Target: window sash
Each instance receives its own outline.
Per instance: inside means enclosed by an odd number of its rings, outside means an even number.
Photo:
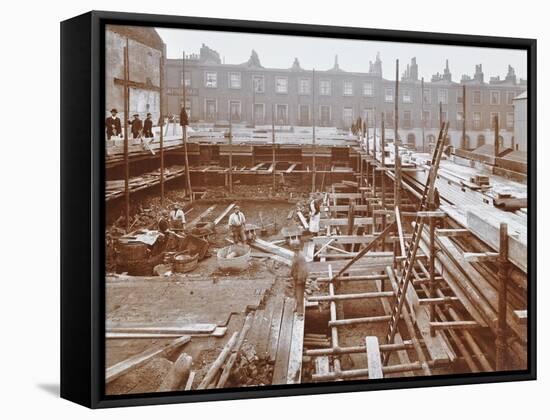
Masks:
[[[205,87],[210,88],[217,88],[217,72],[206,72],[205,75]]]
[[[229,87],[232,89],[240,89],[241,87],[241,73],[234,72],[230,72],[229,75]]]
[[[320,95],[322,95],[327,96],[331,94],[331,82],[328,80],[321,80],[319,85],[320,89]]]
[[[374,96],[374,90],[373,83],[371,82],[364,82],[363,85],[363,95],[366,96]]]
[[[288,79],[284,77],[277,77],[275,82],[276,86],[276,93],[288,93]]]
[[[343,95],[348,96],[352,96],[353,94],[353,83],[351,82],[344,82],[343,87]]]

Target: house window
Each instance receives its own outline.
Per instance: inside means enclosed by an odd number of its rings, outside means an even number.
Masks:
[[[241,87],[241,73],[239,72],[230,72],[229,75],[229,88],[232,89],[240,89]]]
[[[464,99],[463,96],[463,89],[459,89],[457,92],[456,101],[457,104],[463,104]]]
[[[474,112],[473,115],[473,128],[476,129],[480,129],[481,127],[481,113],[479,112]]]
[[[329,80],[320,80],[320,95],[324,95],[326,96],[331,95],[331,81]]]
[[[366,121],[369,126],[373,126],[374,124],[374,109],[372,108],[366,108],[363,113],[363,117]]]
[[[515,98],[516,94],[515,92],[507,92],[506,99],[507,106],[508,105],[513,105],[513,99]]]
[[[425,88],[423,94],[424,105],[425,104],[431,104],[431,89],[427,88]]]
[[[205,102],[205,119],[208,121],[216,121],[217,117],[217,102],[216,100],[206,99]]]
[[[404,128],[411,128],[412,124],[412,115],[411,111],[404,111],[403,116],[403,124]]]
[[[349,127],[352,125],[353,121],[353,108],[351,108],[345,107],[343,110],[343,122],[345,127]]]
[[[276,93],[283,94],[289,93],[288,92],[288,78],[284,77],[276,77],[275,81],[276,85]]]
[[[446,122],[447,120],[448,115],[447,111],[441,111],[440,114],[440,118],[441,122]]]
[[[386,127],[384,128],[393,127],[394,122],[394,118],[393,111],[389,111],[385,112],[385,123]]]
[[[346,96],[352,96],[353,94],[353,83],[350,81],[344,81],[343,86],[343,95]]]
[[[207,71],[206,73],[205,71],[205,87],[208,88],[217,88],[217,72],[211,72]]]
[[[299,94],[302,95],[309,95],[311,90],[311,83],[310,79],[300,79],[299,82]]]
[[[512,112],[508,112],[506,115],[506,126],[508,129],[512,129],[514,126],[514,113]]]
[[[237,122],[241,120],[241,102],[239,101],[229,101],[229,108],[230,116],[229,114],[230,120],[230,121],[234,122],[236,121]]]
[[[430,127],[431,125],[431,117],[429,109],[427,112],[426,110],[422,112],[423,118],[424,127]]]
[[[385,102],[393,102],[394,97],[393,94],[393,89],[391,88],[385,88],[385,92],[384,96]]]
[[[277,124],[286,125],[288,122],[288,105],[284,104],[277,104],[276,107],[276,122]]]
[[[403,93],[403,103],[412,103],[413,101],[412,97],[411,92],[410,90],[404,90]]]
[[[447,104],[448,102],[448,89],[438,89],[438,102],[443,104]]]
[[[299,108],[299,119],[300,125],[310,125],[309,105],[300,105]]]
[[[498,91],[490,91],[490,104],[493,105],[499,105],[500,103],[500,92]]]
[[[366,96],[374,96],[374,90],[373,83],[371,82],[364,82],[363,85],[363,95]]]
[[[261,103],[255,103],[253,108],[254,112],[253,118],[255,123],[258,124],[263,124],[265,120],[265,104]]]
[[[481,91],[474,91],[472,94],[472,103],[475,105],[481,105],[482,102],[481,97]]]
[[[322,126],[326,126],[330,125],[331,121],[331,111],[330,106],[326,105],[321,105],[319,110],[320,112],[320,123]]]
[[[264,76],[259,75],[255,75],[252,79],[253,83],[253,86],[255,93],[264,93],[265,91],[265,81]]]
[[[185,86],[187,87],[191,87],[191,76],[190,72],[186,71],[185,74]],[[180,81],[180,85],[183,85],[184,81],[183,72],[180,72],[181,79]]]
[[[491,112],[490,115],[490,125],[491,129],[494,129],[495,127],[495,116],[500,126],[500,122],[499,113],[497,112]]]

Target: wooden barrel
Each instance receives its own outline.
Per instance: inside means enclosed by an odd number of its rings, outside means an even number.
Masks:
[[[192,256],[186,253],[179,253],[174,255],[173,260],[173,268],[175,272],[181,273],[185,273],[193,270],[197,267],[199,254],[196,254]]]
[[[131,261],[142,260],[148,258],[149,251],[149,247],[145,243],[139,242],[119,242],[117,246],[118,258],[125,261]]]

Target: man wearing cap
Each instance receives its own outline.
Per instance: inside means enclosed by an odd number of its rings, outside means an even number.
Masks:
[[[110,140],[112,136],[122,136],[121,123],[120,119],[117,115],[117,109],[113,108],[111,111],[111,116],[107,117],[105,121],[105,126],[106,130],[107,140]]]
[[[141,137],[143,127],[143,123],[141,119],[139,117],[139,113],[138,115],[137,113],[133,115],[134,119],[130,121],[129,122],[129,123],[131,127],[131,132],[133,136],[134,139]]]
[[[183,230],[185,229],[186,221],[185,214],[184,212],[178,204],[174,204],[173,208],[169,215],[170,223],[172,228],[178,230]]]
[[[229,222],[228,225],[231,230],[234,242],[237,243],[241,242],[241,243],[245,244],[246,242],[245,227],[246,219],[244,215],[240,210],[240,208],[237,204],[233,209],[233,212],[229,218]]]
[[[151,113],[147,113],[147,116],[144,122],[143,127],[143,136],[146,138],[153,138],[154,136],[153,132],[152,131],[153,126],[152,115]]]

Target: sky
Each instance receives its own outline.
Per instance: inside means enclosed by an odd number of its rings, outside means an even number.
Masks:
[[[463,74],[473,75],[476,64],[482,64],[486,82],[493,76],[505,77],[509,63],[515,70],[518,78],[527,78],[527,55],[525,51],[515,50],[402,43],[288,36],[158,28],[158,32],[166,45],[168,58],[180,58],[184,49],[186,54],[197,53],[203,43],[217,51],[224,62],[228,64],[239,64],[247,61],[252,49],[257,50],[262,66],[270,68],[290,68],[296,56],[302,68],[307,69],[327,70],[332,68],[336,54],[341,69],[353,72],[368,72],[369,61],[374,61],[379,50],[382,62],[383,78],[395,80],[395,60],[400,59],[400,75],[412,58],[416,56],[419,69],[419,76],[429,81],[432,75],[438,72],[442,73],[445,66],[445,59],[449,58],[449,65],[453,80],[458,82]]]

